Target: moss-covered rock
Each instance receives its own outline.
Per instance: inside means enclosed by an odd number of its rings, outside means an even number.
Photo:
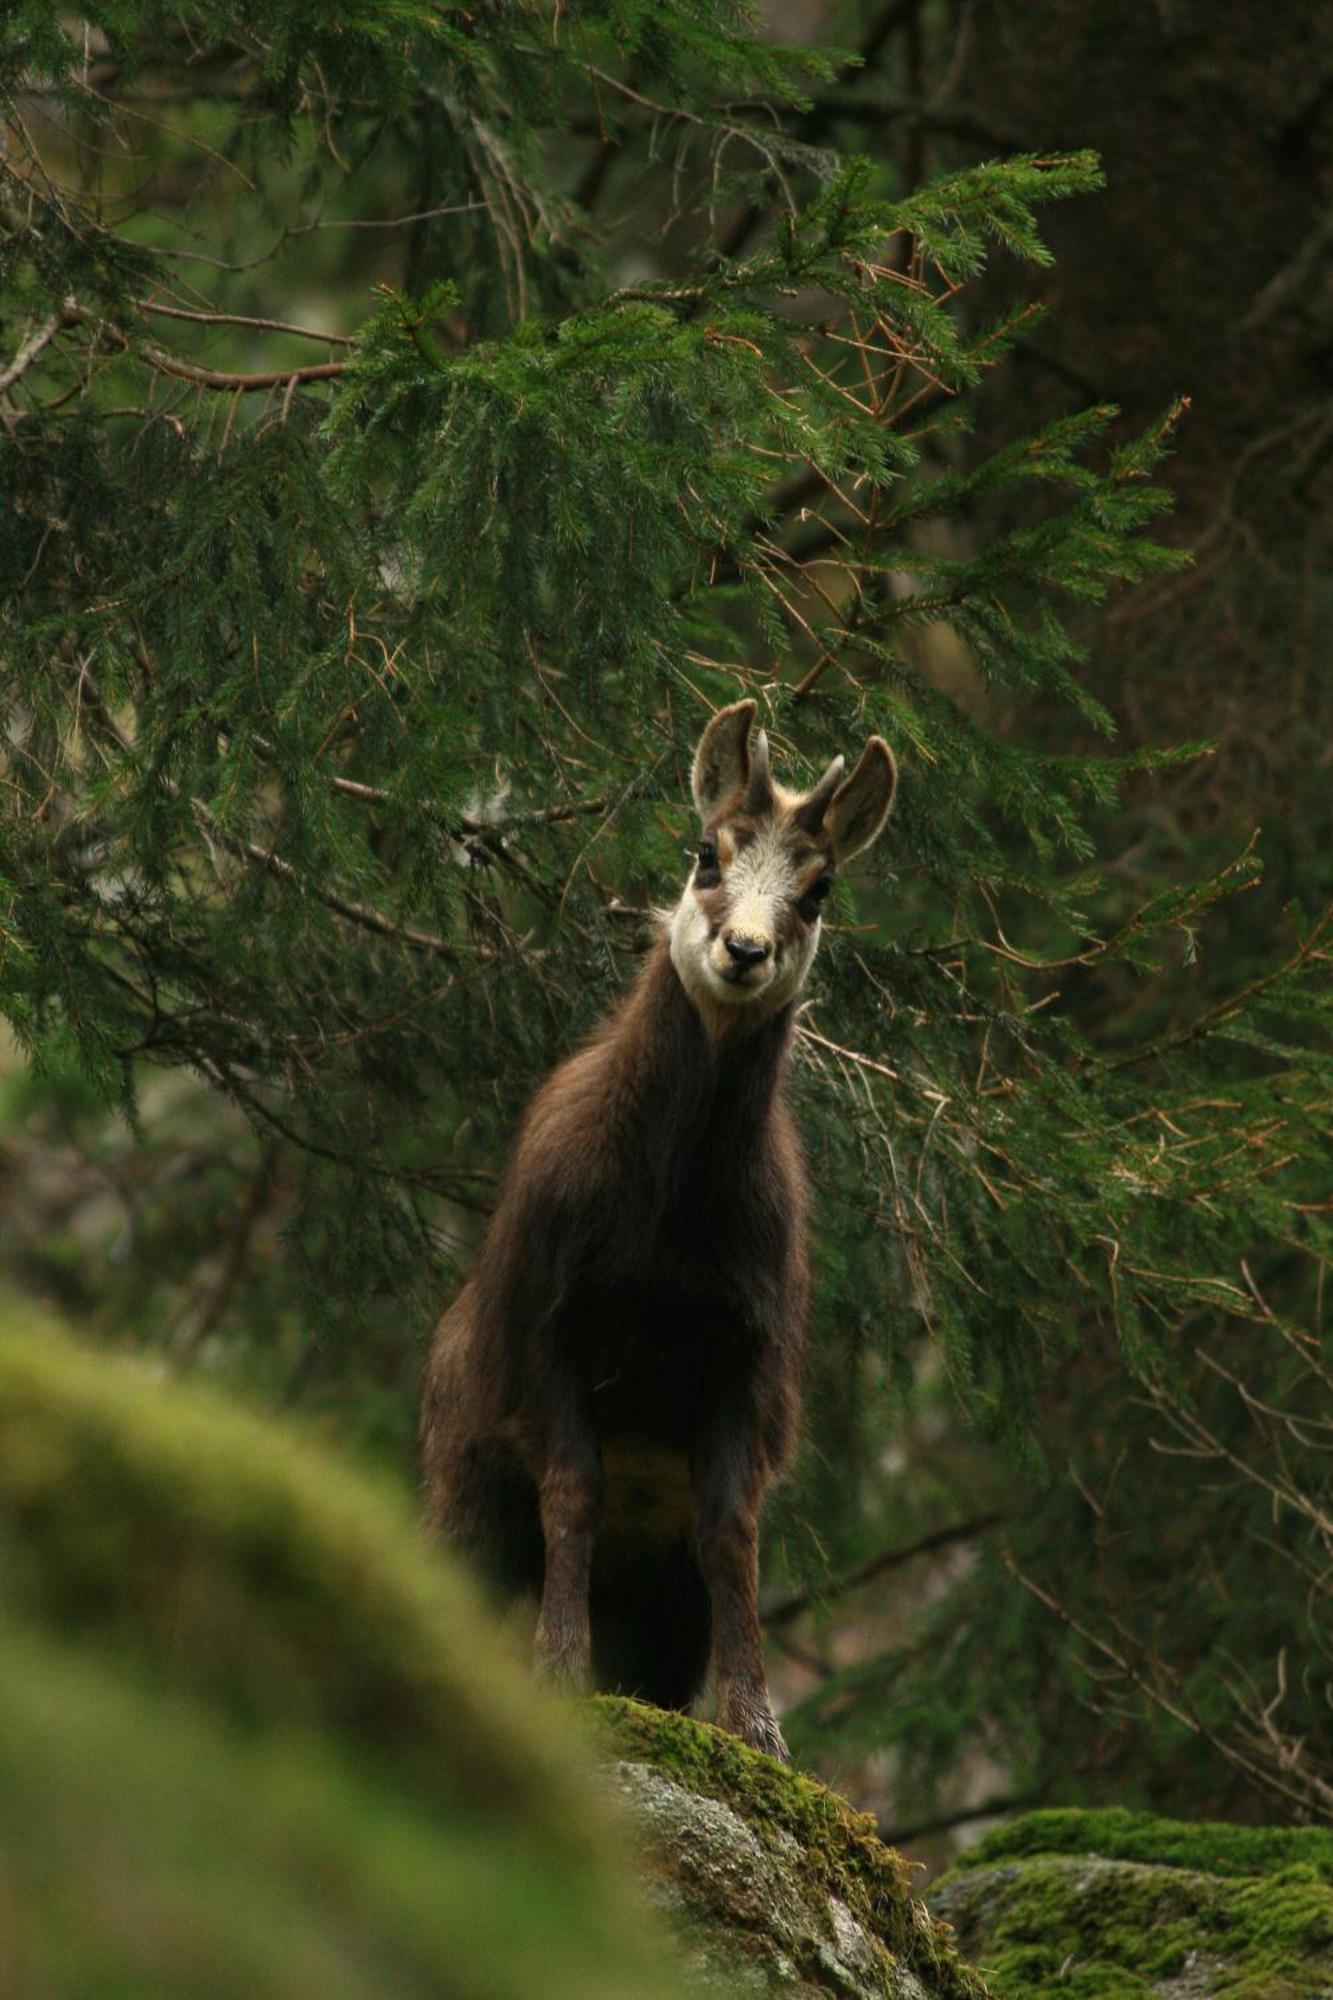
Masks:
[[[999,2000],[1328,2000],[1333,1994],[1333,1835],[1320,1830],[1274,1829],[1164,1821],[1145,1814],[1069,1810],[1026,1814],[983,1840],[931,1894],[932,1909],[955,1925],[961,1946],[984,1970]]]
[[[470,1591],[420,1539],[405,1508],[294,1434],[162,1383],[137,1366],[78,1350],[49,1325],[10,1310],[0,1328],[0,1983],[7,2000],[175,2000],[181,1995],[350,2000],[620,2000],[681,1992],[587,1773],[586,1751],[568,1720],[493,1643]]]
[[[167,2000],[168,1995],[275,2000],[663,2000],[681,1992],[574,1724],[497,1645],[470,1588],[421,1537],[398,1496],[380,1490],[293,1432],[168,1383],[139,1363],[80,1350],[52,1325],[0,1302],[0,1982],[7,2000]],[[911,1894],[904,1864],[836,1797],[709,1727],[622,1701],[595,1705],[617,1792],[645,1831],[652,1898],[687,1921],[696,1990],[894,2000],[973,2000],[985,1991]]]
[[[798,1775],[706,1724],[623,1700],[599,1697],[591,1706],[611,1781],[632,1809],[642,1833],[646,1864],[660,1903],[684,1932],[699,1976],[740,1994],[801,1996],[843,1995],[856,2000],[977,2000],[987,1991],[982,1981],[961,1962],[948,1934],[912,1895],[908,1867],[876,1835],[874,1823],[812,1779]]]

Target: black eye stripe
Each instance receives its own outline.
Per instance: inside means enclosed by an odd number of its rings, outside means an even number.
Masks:
[[[721,879],[716,844],[706,839],[699,842],[693,881],[696,889],[710,889],[718,886]]]
[[[823,876],[812,882],[799,899],[796,906],[799,914],[805,922],[810,923],[816,920],[820,914],[822,906],[832,890],[833,884],[831,877]]]

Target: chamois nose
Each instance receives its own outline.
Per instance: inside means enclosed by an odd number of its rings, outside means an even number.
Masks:
[[[724,940],[727,952],[738,966],[747,968],[763,961],[770,955],[770,946],[766,943],[753,939],[727,934]]]

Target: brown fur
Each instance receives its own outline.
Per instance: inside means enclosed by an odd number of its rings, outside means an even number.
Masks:
[[[624,1006],[593,1043],[549,1077],[531,1105],[477,1269],[441,1322],[427,1372],[422,1436],[429,1518],[512,1588],[544,1588],[539,1648],[556,1677],[585,1685],[592,1655],[587,1602],[613,1599],[622,1579],[630,1626],[652,1625],[610,1634],[609,1661],[643,1695],[683,1707],[697,1694],[714,1640],[720,1721],[767,1748],[781,1748],[764,1689],[755,1599],[757,1520],[764,1492],[794,1445],[807,1290],[804,1178],[794,1129],[782,1093],[791,1009],[715,1053],[660,940]],[[631,1522],[603,1515],[604,1461],[639,1455],[655,1488],[672,1458],[688,1469],[688,1511],[673,1535],[659,1519],[636,1546]]]
[[[622,1006],[591,1043],[547,1078],[527,1113],[475,1272],[439,1324],[425,1375],[421,1436],[428,1520],[511,1589],[540,1594],[537,1659],[554,1680],[580,1688],[596,1678],[664,1705],[687,1706],[713,1666],[720,1723],[759,1747],[785,1755],[766,1692],[757,1609],[757,1529],[764,1494],[794,1447],[808,1292],[805,1176],[784,1088],[795,995],[780,1005],[695,1004],[662,937]],[[745,753],[752,703],[717,717],[701,744],[695,797],[721,772],[736,776],[737,791],[706,821],[743,843],[759,790]],[[836,859],[828,837],[810,838],[794,821],[801,802],[781,798],[762,816],[788,827],[800,870]],[[716,927],[725,924],[725,887],[689,889]],[[804,923],[790,908],[778,918],[779,953],[783,928]]]

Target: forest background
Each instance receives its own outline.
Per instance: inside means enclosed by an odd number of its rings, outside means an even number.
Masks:
[[[877,6],[341,7],[131,5],[68,15],[20,6],[0,29],[0,354],[3,1000],[14,1038],[0,1082],[0,1256],[5,1280],[104,1342],[289,1413],[410,1485],[417,1367],[433,1318],[466,1270],[526,1094],[620,993],[688,865],[688,755],[711,708],[753,693],[786,771],[805,776],[879,729],[903,768],[892,834],[837,895],[796,1046],[797,1099],[819,1200],[807,1446],[766,1527],[768,1630],[792,1748],[923,1858],[1017,1805],[1089,1802],[1263,1819],[1325,1817],[1333,1800],[1330,1682],[1329,1023],[1333,24],[1248,6],[915,0]]]

